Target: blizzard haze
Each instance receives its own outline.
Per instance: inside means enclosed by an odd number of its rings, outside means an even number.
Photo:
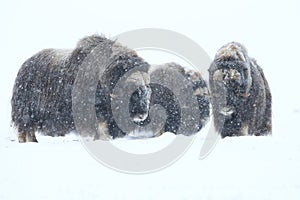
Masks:
[[[277,1],[240,1],[236,0],[220,1],[175,1],[165,0],[139,1],[135,0],[119,1],[67,1],[55,0],[50,1],[12,0],[0,2],[1,43],[0,106],[1,110],[0,143],[0,200],[23,199],[123,199],[174,199],[196,199],[300,199],[300,134],[297,126],[300,121],[300,115],[299,68],[300,2],[295,0]],[[263,69],[270,86],[273,97],[273,135],[269,137],[250,137],[228,138],[219,141],[213,152],[204,160],[198,160],[199,153],[207,132],[207,128],[198,134],[192,146],[180,160],[168,168],[152,174],[142,175],[134,175],[119,173],[100,164],[82,146],[75,135],[53,138],[38,135],[39,144],[19,144],[16,140],[15,131],[10,125],[10,102],[14,81],[20,67],[25,60],[40,50],[47,48],[74,48],[78,40],[85,36],[98,33],[110,38],[123,32],[140,28],[157,28],[168,29],[183,34],[198,43],[212,59],[219,48],[228,42],[236,41],[245,45],[250,56],[255,58]],[[134,151],[147,152],[151,145],[160,147],[174,138],[171,134],[166,134],[161,137],[149,140],[133,141],[119,140],[114,143],[121,148]],[[181,62],[170,55],[141,52],[148,62],[157,64],[172,61]]]

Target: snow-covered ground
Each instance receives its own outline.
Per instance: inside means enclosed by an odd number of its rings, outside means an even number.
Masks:
[[[66,2],[55,0],[46,2],[38,1],[23,1],[14,0],[1,3],[0,14],[1,29],[0,38],[1,71],[0,86],[0,126],[0,200],[17,199],[143,199],[272,199],[300,199],[300,134],[298,128],[300,122],[299,61],[300,30],[299,25],[299,2],[295,0],[265,2],[261,1],[240,1],[236,0],[222,1],[183,1],[179,3],[172,1],[152,1],[146,2],[136,1],[104,2],[87,0],[82,2],[74,1]],[[205,160],[198,160],[199,154],[209,126],[198,134],[192,146],[181,159],[166,169],[151,174],[139,175],[124,174],[110,169],[97,162],[84,148],[75,135],[57,138],[38,136],[39,143],[18,144],[15,140],[15,132],[10,126],[10,101],[12,88],[18,69],[26,59],[41,49],[50,47],[63,48],[73,48],[77,40],[83,36],[99,32],[111,37],[128,30],[147,27],[166,28],[183,34],[199,43],[212,58],[219,47],[232,40],[242,42],[248,49],[249,55],[255,57],[262,67],[269,82],[273,96],[273,137],[249,137],[227,138],[219,141],[212,153]],[[124,150],[145,152],[157,144],[161,145],[170,141],[174,136],[166,134],[158,138],[146,140],[119,140],[112,142]],[[146,59],[158,63],[171,61],[155,55],[153,60],[148,54]]]
[[[39,144],[20,144],[10,141],[6,138],[2,138],[0,154],[1,158],[0,199],[292,199],[299,199],[300,183],[299,179],[300,155],[299,135],[293,129],[283,128],[281,132],[275,131],[273,137],[251,137],[229,138],[220,141],[212,153],[205,160],[197,160],[204,137],[199,134],[189,151],[177,162],[171,166],[159,172],[143,175],[132,175],[120,173],[105,167],[92,158],[73,135],[62,138],[39,137]],[[150,139],[150,143],[154,143],[172,136],[167,135],[160,138]],[[130,145],[140,146],[140,141],[130,141]],[[300,120],[291,115],[291,121],[295,123]],[[123,145],[127,141],[122,141]]]

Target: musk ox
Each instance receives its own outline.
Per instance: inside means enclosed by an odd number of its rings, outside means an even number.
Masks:
[[[272,99],[269,86],[261,68],[254,59],[249,57],[247,51],[244,46],[236,42],[231,42],[220,48],[215,57],[209,69],[209,82],[214,119],[214,123],[216,130],[220,133],[222,137],[231,136],[254,135],[258,136],[271,134],[272,125],[271,120],[271,107]]]
[[[149,68],[151,93],[150,100],[150,109],[157,106],[154,112],[149,111],[146,119],[139,119],[134,121],[141,126],[139,131],[130,133],[130,136],[136,137],[140,137],[140,129],[141,130],[146,131],[147,137],[155,137],[160,135],[165,132],[171,132],[175,134],[192,135],[201,130],[208,121],[210,113],[210,104],[209,93],[206,82],[202,78],[199,72],[192,69],[185,68],[175,63],[169,63],[162,65],[153,65]],[[145,129],[144,126],[149,125],[150,121],[152,124]],[[136,102],[131,99],[131,103]],[[136,111],[131,112],[136,114]]]
[[[113,138],[122,137],[127,134],[121,130],[114,119],[111,109],[112,90],[120,78],[125,74],[132,69],[137,69],[140,71],[147,72],[150,65],[137,55],[136,52],[125,47],[114,41],[98,35],[92,35],[79,41],[75,49],[71,50],[46,49],[39,52],[27,60],[21,67],[18,73],[13,90],[13,95],[11,100],[12,110],[11,116],[13,125],[17,129],[19,142],[37,142],[35,135],[37,131],[50,136],[62,136],[69,132],[76,131],[72,110],[72,95],[74,82],[82,64],[86,58],[94,51],[96,47],[102,47],[108,51],[104,52],[107,57],[109,64],[105,70],[96,87],[95,99],[93,100],[98,124],[96,136],[94,135],[95,139],[99,139],[103,134]],[[143,115],[148,115],[149,99],[146,98],[150,90],[143,84],[139,89],[136,98],[141,99],[138,113],[131,113],[132,117],[136,115],[145,118]],[[86,77],[87,80],[91,77]]]

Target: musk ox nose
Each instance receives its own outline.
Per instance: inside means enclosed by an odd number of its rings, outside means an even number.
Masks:
[[[245,98],[250,96],[249,90],[250,90],[249,84],[249,80],[248,79],[244,79],[241,84],[240,91],[240,96]]]

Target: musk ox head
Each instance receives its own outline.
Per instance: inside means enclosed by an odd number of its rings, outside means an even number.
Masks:
[[[138,123],[143,121],[147,118],[150,106],[150,99],[152,90],[151,90],[150,86],[141,86],[133,93],[130,99],[129,106],[130,116],[133,120],[134,122]]]
[[[230,93],[231,91],[240,96],[245,97],[249,96],[249,92],[251,87],[252,82],[250,66],[250,60],[247,51],[244,46],[236,42],[232,42],[227,44],[220,48],[215,57],[214,61],[211,66],[209,70],[210,75],[218,90],[222,90],[226,89],[226,92]]]
[[[209,78],[210,88],[212,95],[212,100],[214,111],[215,118],[219,121],[221,121],[217,119],[218,115],[222,115],[228,118],[234,117],[235,118],[240,118],[240,116],[234,116],[239,112],[236,110],[242,107],[242,101],[246,101],[250,94],[250,90],[252,85],[251,68],[251,61],[248,55],[247,51],[244,46],[236,42],[232,42],[225,45],[219,49],[209,69]],[[240,122],[236,122],[236,126],[240,126]]]

